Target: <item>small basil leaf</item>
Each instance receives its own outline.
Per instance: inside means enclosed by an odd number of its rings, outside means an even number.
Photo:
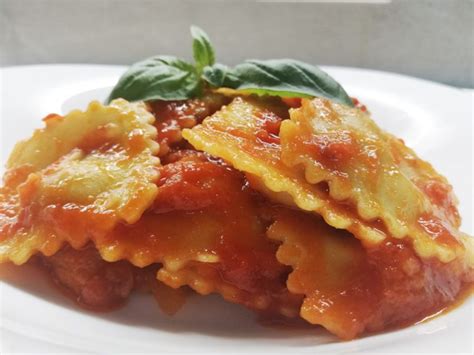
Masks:
[[[159,99],[166,100],[180,100],[198,96],[200,94],[201,84],[200,79],[196,74],[194,66],[186,62],[175,57],[167,56],[156,56],[134,64],[124,73],[112,91],[107,101],[108,102],[116,98],[123,98],[129,101],[145,100],[144,101]]]
[[[318,96],[327,98],[341,103],[346,105],[353,106],[352,101],[340,84],[322,70],[309,64],[290,59],[280,59],[276,60],[250,60],[238,65],[227,74],[222,86],[250,93],[254,93],[260,95],[270,95],[286,97],[311,97]]]
[[[202,75],[203,79],[207,81],[211,86],[216,87],[221,87],[223,84],[226,78],[227,72],[230,70],[227,66],[217,63],[212,66],[207,66],[203,69],[203,73]]]
[[[213,47],[207,34],[203,30],[196,26],[191,26],[191,34],[193,38],[193,54],[196,65],[197,73],[201,73],[203,68],[207,66],[212,66],[215,61],[215,56]]]

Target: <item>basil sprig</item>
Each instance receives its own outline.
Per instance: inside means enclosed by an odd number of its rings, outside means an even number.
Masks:
[[[250,94],[290,97],[324,97],[349,106],[353,106],[352,101],[340,84],[319,68],[306,63],[290,59],[264,60],[249,60],[232,68],[215,62],[215,55],[213,47],[206,33],[196,26],[191,26],[191,32],[193,39],[193,55],[195,63],[191,64],[177,58],[168,56],[156,56],[134,64],[124,73],[110,94],[108,101],[121,97],[130,101],[145,100],[179,100],[197,97],[201,95],[205,87],[216,88],[224,87]]]
[[[158,56],[146,59],[131,66],[123,76],[119,80],[109,95],[108,102],[116,98],[120,97],[130,101],[135,101],[142,100],[146,101],[158,99],[167,100],[182,100],[198,96],[200,93],[201,80],[197,74],[194,66],[186,62],[175,57],[165,56]]]
[[[196,26],[191,26],[191,32],[193,39],[193,56],[196,63],[196,68],[198,73],[202,73],[202,71],[205,67],[214,65],[215,61],[215,57],[214,50],[207,34],[203,30]]]

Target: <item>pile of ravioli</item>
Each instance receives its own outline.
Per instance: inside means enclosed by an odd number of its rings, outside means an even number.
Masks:
[[[225,299],[272,317],[301,318],[311,324],[322,326],[342,339],[351,339],[361,334],[413,323],[456,302],[474,282],[474,239],[459,231],[460,219],[451,185],[430,164],[422,160],[399,139],[381,130],[366,112],[321,98],[303,99],[299,108],[290,108],[279,98],[235,96],[219,100],[206,118],[192,116],[197,101],[168,103],[132,103],[119,99],[106,106],[93,101],[85,112],[74,111],[65,116],[51,114],[44,119],[44,128],[35,131],[31,138],[17,144],[10,156],[0,193],[0,262],[24,263],[38,258],[51,269],[54,277],[87,305],[88,301],[113,294],[124,299],[144,282],[143,270],[160,305],[172,302],[185,287],[203,295],[218,293]]]

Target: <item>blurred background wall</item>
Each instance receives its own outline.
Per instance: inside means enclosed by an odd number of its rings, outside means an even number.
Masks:
[[[238,1],[178,0],[0,0],[0,65],[5,66],[44,63],[84,63],[129,64],[139,59],[156,54],[172,54],[189,58],[191,53],[189,24],[197,24],[208,32],[215,45],[219,62],[234,64],[246,58],[292,57],[317,64],[351,66],[397,72],[461,87],[474,87],[474,8],[474,0],[365,0],[322,1],[242,0]]]

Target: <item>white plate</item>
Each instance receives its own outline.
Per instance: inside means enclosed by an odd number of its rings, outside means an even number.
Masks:
[[[4,280],[0,284],[0,352],[104,352],[108,353],[179,352],[241,352],[266,352],[290,354],[324,352],[395,352],[399,353],[472,352],[473,316],[474,301],[470,300],[456,310],[428,322],[404,329],[369,336],[349,342],[341,342],[322,329],[290,330],[263,327],[256,322],[252,313],[238,306],[225,303],[218,296],[193,297],[177,315],[171,318],[162,314],[149,296],[134,296],[127,306],[113,313],[97,314],[83,311],[60,294],[32,270],[3,265],[0,269],[0,277]],[[460,210],[464,220],[463,229],[472,235],[472,95],[464,91],[430,82],[387,73],[355,69],[330,67],[326,70],[344,85],[351,96],[355,96],[368,106],[377,122],[383,127],[401,137],[421,155],[448,177],[461,200]],[[103,100],[125,67],[114,66],[70,65],[51,65],[4,68],[0,70],[1,94],[0,154],[2,166],[15,141],[30,135],[33,129],[42,125],[41,118],[50,112],[65,113],[74,108],[84,108],[91,99]],[[28,276],[19,277],[20,272]]]

